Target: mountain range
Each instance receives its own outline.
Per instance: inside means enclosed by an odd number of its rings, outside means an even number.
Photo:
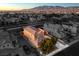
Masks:
[[[30,9],[23,9],[22,11],[33,13],[49,13],[47,14],[52,13],[79,13],[79,6],[71,6],[67,7],[59,6],[37,6],[39,7],[35,7]]]
[[[52,8],[79,8],[79,6],[69,6],[69,7],[63,7],[63,6],[37,6],[37,7],[31,8],[31,9],[52,9]],[[23,10],[27,10],[27,9],[23,9]],[[30,9],[29,10],[30,10]]]

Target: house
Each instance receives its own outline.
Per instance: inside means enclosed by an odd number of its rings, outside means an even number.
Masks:
[[[28,39],[32,44],[38,48],[39,47],[39,43],[45,38],[47,33],[42,29],[33,27],[31,26],[25,26],[27,27],[23,27],[23,33],[24,37],[28,38]]]

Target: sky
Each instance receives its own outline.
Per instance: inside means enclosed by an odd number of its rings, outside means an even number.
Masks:
[[[71,6],[79,6],[79,3],[0,3],[0,10],[15,10],[28,9],[33,8],[39,6],[62,6],[66,7]]]

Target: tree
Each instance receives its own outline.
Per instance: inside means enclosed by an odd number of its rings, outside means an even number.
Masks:
[[[57,38],[53,37],[49,38],[45,38],[40,44],[40,50],[45,54],[46,54],[52,51],[53,49],[54,51],[54,45],[56,44],[57,40]]]

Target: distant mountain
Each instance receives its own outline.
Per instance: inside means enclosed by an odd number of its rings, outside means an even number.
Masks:
[[[46,9],[57,8],[79,8],[79,6],[71,6],[67,7],[59,6],[39,6],[31,9]]]
[[[25,9],[21,10],[29,13],[48,13],[46,14],[55,13],[79,13],[79,6],[71,6],[67,7],[57,6],[37,6],[39,7],[35,7],[30,9]]]
[[[67,7],[59,6],[37,6],[39,7],[35,7],[30,9],[21,9],[25,11],[25,10],[29,10],[38,9],[38,10],[43,9],[47,9],[58,8],[79,8],[79,6],[71,6]]]
[[[61,6],[39,6],[31,9],[46,9],[57,8],[65,8]]]

